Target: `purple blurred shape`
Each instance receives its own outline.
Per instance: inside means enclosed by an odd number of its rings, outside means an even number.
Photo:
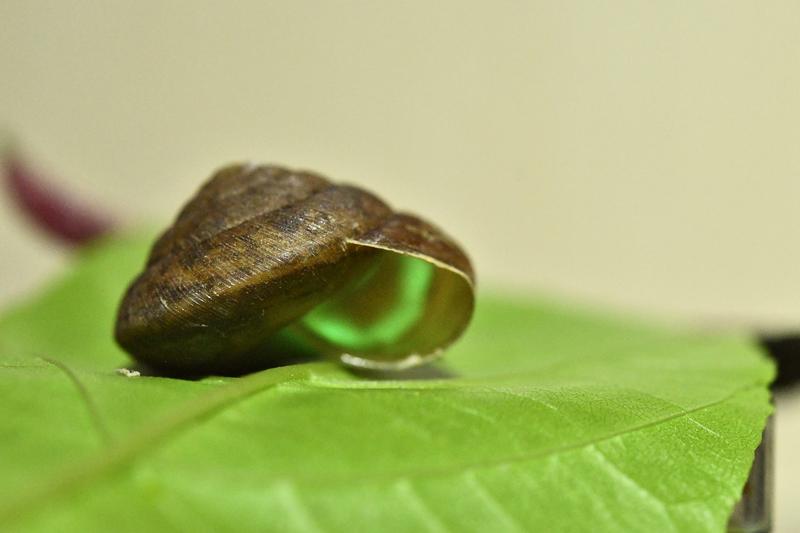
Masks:
[[[4,150],[2,161],[8,192],[20,209],[38,226],[51,236],[74,246],[81,246],[111,232],[115,225],[113,218],[90,207],[54,187],[31,168],[23,158],[13,149]]]

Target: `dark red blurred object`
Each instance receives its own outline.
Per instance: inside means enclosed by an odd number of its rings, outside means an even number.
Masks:
[[[29,166],[25,160],[12,150],[6,150],[3,156],[3,164],[7,187],[12,198],[19,207],[31,220],[48,234],[73,246],[83,245],[111,232],[115,225],[111,217],[77,201],[62,191],[58,190]]]

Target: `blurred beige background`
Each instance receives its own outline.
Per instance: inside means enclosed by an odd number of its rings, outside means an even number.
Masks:
[[[458,237],[473,255],[482,284],[542,290],[612,307],[705,326],[783,328],[800,326],[800,4],[794,2],[367,2],[57,1],[3,0],[0,7],[0,135],[13,135],[37,161],[63,178],[63,182],[130,220],[163,224],[214,168],[231,160],[254,159],[306,167],[367,186],[399,206],[425,214]],[[4,199],[0,203],[0,303],[13,300],[58,271],[67,260],[64,252],[35,237]],[[778,420],[778,531],[800,530],[795,477],[799,472],[800,399],[782,400]]]

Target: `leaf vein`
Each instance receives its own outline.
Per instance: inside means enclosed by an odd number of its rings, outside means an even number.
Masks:
[[[609,459],[602,449],[595,445],[587,447],[587,451],[596,459],[596,463],[609,473],[610,476],[633,488],[636,493],[644,500],[653,504],[670,525],[670,531],[676,531],[667,505],[647,488],[641,484],[626,472],[621,469],[616,463]]]
[[[449,528],[441,521],[420,495],[410,479],[402,478],[396,486],[397,491],[403,496],[412,508],[423,520],[430,530],[438,532],[448,532]]]
[[[298,530],[305,531],[323,532],[324,531],[316,522],[310,512],[307,505],[302,501],[291,483],[284,483],[279,487],[278,492],[281,501],[289,514],[298,525]]]
[[[62,362],[48,357],[40,357],[40,359],[57,369],[66,376],[73,385],[77,391],[79,396],[87,411],[92,425],[98,433],[102,441],[106,444],[110,444],[113,439],[95,401],[92,397],[88,389],[75,372]]]
[[[506,530],[523,531],[527,529],[522,527],[518,521],[508,510],[488,489],[485,484],[477,476],[474,471],[470,470],[463,476],[473,489],[476,495],[484,502],[485,506],[493,512],[506,526]]]

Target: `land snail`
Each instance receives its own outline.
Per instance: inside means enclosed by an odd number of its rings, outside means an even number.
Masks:
[[[170,374],[240,374],[273,366],[298,354],[316,354],[337,358],[351,367],[385,370],[406,369],[433,360],[465,331],[474,308],[474,274],[468,257],[446,233],[413,215],[394,212],[386,203],[365,190],[350,185],[336,185],[318,174],[279,167],[237,164],[220,169],[205,183],[153,246],[142,273],[130,285],[119,308],[115,330],[116,341],[141,364]]]

